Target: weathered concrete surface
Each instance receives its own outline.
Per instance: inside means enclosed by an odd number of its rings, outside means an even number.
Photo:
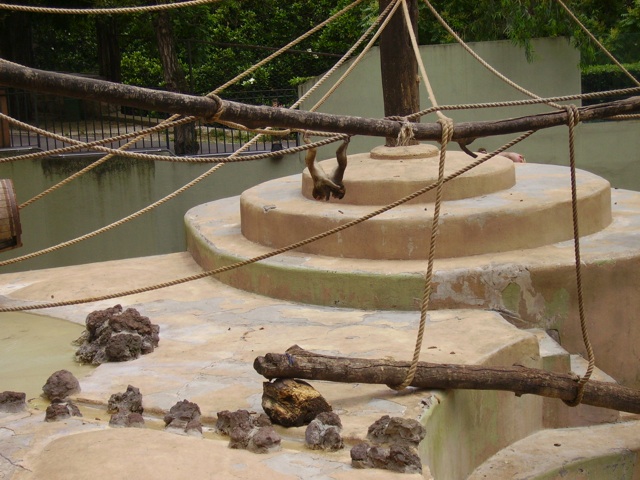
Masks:
[[[469,476],[468,480],[504,479],[521,480],[550,480],[561,479],[565,480],[598,479],[637,480],[640,476],[638,466],[640,447],[640,422],[629,422],[594,427],[553,430],[544,430],[510,446],[479,467]]]
[[[60,465],[60,450],[82,451],[84,455],[65,455],[65,479],[84,471],[97,480],[112,477],[113,468],[121,472],[132,471],[137,453],[150,452],[154,469],[192,469],[200,473],[201,448],[214,458],[229,457],[229,461],[205,464],[228,466],[232,478],[255,478],[255,471],[270,478],[287,474],[294,478],[393,478],[389,472],[351,470],[348,450],[355,442],[366,438],[368,426],[383,415],[422,418],[428,409],[438,414],[438,405],[445,405],[447,394],[412,390],[398,393],[379,385],[354,385],[312,382],[342,418],[345,450],[331,454],[301,451],[305,428],[279,429],[285,450],[262,457],[237,457],[211,434],[217,411],[244,408],[259,412],[263,379],[251,369],[254,357],[271,351],[282,352],[294,342],[317,352],[375,358],[382,357],[411,358],[419,316],[414,312],[366,311],[302,305],[272,299],[234,289],[210,278],[160,290],[108,301],[37,311],[82,324],[87,313],[118,303],[135,308],[161,327],[160,345],[153,353],[129,362],[101,365],[84,376],[78,376],[83,391],[72,399],[81,406],[96,405],[81,419],[69,419],[54,425],[43,422],[44,412],[35,402],[28,413],[0,417],[0,471],[20,479],[51,478],[48,465]],[[3,305],[86,297],[190,275],[201,271],[187,253],[1,275],[0,284]],[[514,328],[494,312],[461,310],[431,312],[421,359],[435,362],[489,364],[538,364],[538,345],[535,335]],[[176,402],[186,399],[201,406],[205,440],[169,436],[165,433],[134,429],[107,430],[108,416],[101,413],[113,393],[124,391],[130,383],[140,389],[146,416],[158,419]],[[538,420],[527,420],[520,426],[506,425],[491,412],[496,408],[509,412],[521,405],[539,405],[538,399],[517,399],[512,395],[489,403],[480,394],[481,401],[457,402],[455,408],[459,415],[436,435],[447,437],[447,429],[473,432],[465,442],[471,442],[491,421],[496,437],[504,437],[478,452],[463,453],[470,469],[513,440],[522,438],[539,428]],[[439,463],[441,469],[460,461],[460,450],[441,450],[441,458],[424,459]],[[193,451],[196,462],[182,462],[168,455],[164,464],[160,452]],[[119,458],[114,441],[127,437],[127,454]],[[543,418],[540,410],[530,419]],[[10,389],[10,379],[3,379],[3,384]],[[103,443],[105,448],[90,447]]]

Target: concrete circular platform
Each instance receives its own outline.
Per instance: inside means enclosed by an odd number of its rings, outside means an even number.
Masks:
[[[568,172],[566,168],[546,165],[526,164],[517,166],[517,181],[509,188],[502,188],[494,192],[445,202],[441,208],[436,258],[461,257],[537,247],[571,239],[573,234]],[[357,219],[375,210],[374,206],[349,203],[321,202],[304,197],[300,192],[300,178],[296,175],[260,184],[244,192],[240,199],[240,218],[242,235],[249,241],[275,249],[289,245]],[[340,258],[359,258],[377,260],[418,260],[428,258],[434,204],[419,203],[403,205],[334,235],[301,247],[297,251]],[[610,186],[607,181],[586,171],[578,171],[578,210],[583,213],[580,219],[581,235],[592,234],[605,228],[611,222],[610,203]],[[403,185],[415,190],[430,183],[413,179]],[[473,185],[484,184],[481,176],[472,181]],[[381,190],[374,179],[368,188]],[[499,172],[504,162],[496,161]],[[508,159],[510,173],[515,167]],[[218,209],[223,200],[212,208]]]
[[[402,151],[394,156],[389,153],[376,153],[376,148],[370,153],[362,153],[349,156],[344,178],[346,193],[342,200],[330,199],[337,204],[368,205],[387,205],[437,181],[439,157],[437,149],[434,156],[419,156],[430,154],[422,152],[423,144],[413,147],[402,147]],[[512,187],[515,183],[515,168],[512,161],[504,157],[497,156],[447,182],[443,190],[443,199],[454,200],[475,197],[492,193]],[[464,169],[477,160],[462,152],[450,151],[446,153],[445,177]],[[306,168],[303,174],[301,192],[304,197],[313,200],[312,194],[313,182]],[[435,190],[424,194],[411,202],[425,204],[435,200]],[[338,165],[334,158],[319,163],[326,172],[330,172]],[[412,148],[417,148],[417,156],[409,155]]]

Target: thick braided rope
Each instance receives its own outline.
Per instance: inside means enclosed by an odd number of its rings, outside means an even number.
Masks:
[[[154,12],[214,3],[222,0],[189,0],[181,2],[156,5],[129,7],[105,8],[89,8],[85,9],[63,8],[41,7],[22,5],[16,5],[0,3],[0,10],[8,10],[33,13],[58,14],[106,15],[119,14],[129,14],[145,12]]]
[[[575,105],[569,105],[565,107],[567,112],[569,131],[570,164],[571,180],[572,210],[574,243],[575,265],[577,293],[581,332],[588,356],[588,368],[584,375],[578,380],[577,393],[575,399],[571,401],[563,401],[570,406],[576,406],[581,403],[584,393],[585,386],[589,379],[595,367],[595,358],[592,346],[589,337],[585,318],[581,271],[581,262],[578,219],[578,209],[575,160],[574,133],[575,126],[579,124],[580,120],[579,111]]]
[[[421,117],[436,111],[447,111],[471,109],[481,109],[501,107],[522,106],[533,105],[552,102],[568,101],[582,99],[592,99],[618,95],[636,94],[640,93],[640,87],[632,87],[630,88],[598,92],[594,92],[585,94],[575,94],[571,95],[520,100],[496,102],[467,104],[447,105],[432,107],[410,114],[404,117],[390,116],[385,118],[393,120],[404,120],[402,119],[414,120]]]
[[[110,230],[137,218],[177,196],[201,181],[223,166],[225,164],[218,164],[177,190],[144,208],[139,210],[132,214],[119,220],[94,231],[65,242],[25,255],[5,260],[0,263],[0,267],[20,262],[76,244]]]
[[[110,230],[135,219],[174,198],[206,178],[214,172],[223,166],[225,162],[221,162],[172,193],[122,219],[105,226],[86,234],[65,242],[34,252],[21,256],[8,259],[0,262],[0,267],[34,258],[76,244]],[[338,141],[344,138],[344,135],[338,135],[302,146],[296,147],[297,151],[300,151],[311,148],[315,148]],[[233,160],[242,160],[244,157],[239,157]],[[285,150],[282,150],[275,153],[281,153]]]
[[[115,154],[121,157],[126,157],[141,160],[181,163],[234,163],[252,161],[273,157],[297,153],[308,149],[325,145],[343,139],[343,134],[336,137],[334,133],[318,132],[310,132],[317,136],[331,136],[330,140],[325,139],[308,145],[299,145],[274,152],[266,152],[247,156],[217,158],[203,157],[155,155],[108,148],[95,148],[107,143],[114,142],[142,134],[144,132],[149,132],[166,129],[162,124],[143,131],[132,132],[118,136],[87,143],[59,135],[43,130],[0,113],[1,118],[20,127],[59,141],[74,143],[74,145],[45,151],[26,154],[10,157],[0,158],[0,163],[37,159],[53,155],[67,153],[87,149],[92,149]],[[78,176],[98,166],[91,164],[75,174]],[[189,122],[189,118],[183,118],[168,125],[173,126]],[[269,133],[277,134],[282,131],[268,130]],[[76,177],[71,175],[65,182]],[[297,128],[290,131],[299,131]]]
[[[425,277],[423,296],[421,305],[420,320],[412,361],[404,381],[399,385],[395,386],[389,385],[389,387],[395,390],[402,390],[411,385],[416,373],[422,347],[430,298],[431,294],[433,274],[433,268],[435,257],[436,240],[439,232],[439,220],[444,180],[446,149],[453,135],[453,121],[449,118],[444,117],[438,120],[442,127],[442,136],[439,163],[438,179],[436,185],[436,196],[434,204],[434,210],[431,229],[427,270]]]
[[[388,211],[413,199],[435,188],[438,184],[434,183],[419,190],[399,200],[357,219],[290,245],[281,248],[252,258],[212,270],[207,271],[194,275],[158,284],[96,297],[49,303],[0,308],[0,312],[20,311],[59,307],[100,301],[148,292],[181,284],[215,275],[258,262],[295,249],[329,236],[356,225]],[[443,182],[445,183],[463,174],[502,152],[507,150],[528,137],[535,131],[527,131],[513,140],[490,153],[479,157],[473,162],[446,177]]]
[[[462,39],[446,22],[428,0],[424,0],[427,6],[438,21],[456,40],[465,50],[483,66],[496,76],[506,83],[510,86],[530,97],[533,98],[539,99],[540,97],[514,82],[495,69],[470,48]],[[564,109],[561,105],[551,102],[544,102],[551,106],[558,109]]]
[[[609,51],[587,28],[568,7],[562,0],[556,0],[557,2],[578,25],[583,31],[601,50],[601,51],[607,55],[609,59],[613,61],[625,74],[632,82],[638,86],[640,86],[640,82],[612,55]]]

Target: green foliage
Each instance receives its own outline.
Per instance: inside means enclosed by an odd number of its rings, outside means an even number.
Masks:
[[[139,51],[125,52],[122,56],[121,64],[122,70],[122,79],[123,83],[135,85],[150,88],[156,88],[163,85],[162,67],[159,58],[150,57]]]
[[[353,0],[293,0],[286,2],[271,0],[224,0],[207,5],[170,10],[179,58],[193,93],[204,94],[225,83],[350,3]],[[434,6],[451,26],[465,41],[510,40],[524,47],[529,59],[536,55],[530,48],[530,38],[550,36],[568,36],[580,48],[584,66],[610,62],[577,27],[555,0],[430,0]],[[354,43],[378,15],[378,1],[365,0],[362,4],[281,56],[226,89],[223,95],[236,97],[257,91],[288,89],[330,68],[339,57],[324,54],[342,55]],[[40,68],[88,73],[98,71],[98,62],[95,17],[75,15],[32,15],[35,66]],[[565,0],[585,25],[622,61],[632,63],[640,61],[640,0]],[[118,40],[122,53],[122,76],[124,82],[148,87],[162,87],[162,72],[152,20],[154,14],[117,15]],[[439,24],[423,2],[419,0],[419,39],[422,44],[448,43],[455,40]],[[32,0],[32,4],[73,7],[133,5],[130,0]],[[10,28],[10,14],[0,13],[0,30]],[[596,82],[594,73],[587,71],[587,83]],[[149,3],[136,0],[139,5]]]
[[[635,85],[620,68],[615,65],[596,65],[583,68],[582,75],[582,92],[587,93],[634,87]],[[640,78],[640,62],[632,64],[626,64],[625,67],[635,78]]]

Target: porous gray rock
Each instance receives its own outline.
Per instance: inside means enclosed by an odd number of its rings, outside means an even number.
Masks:
[[[79,382],[71,372],[63,369],[55,372],[49,377],[43,387],[43,396],[49,400],[60,399],[64,399],[71,395],[72,395],[81,391]]]
[[[288,379],[277,379],[272,382],[263,382],[262,407],[273,423],[287,427],[295,427],[308,424],[322,412],[330,412],[332,408],[320,393],[309,384],[300,380]]]
[[[268,426],[263,426],[256,429],[254,433],[250,437],[246,449],[254,453],[263,454],[278,450],[280,449],[281,439],[280,437],[272,425]]]
[[[144,411],[142,404],[142,395],[139,389],[131,385],[128,385],[126,392],[113,394],[109,398],[107,406],[107,412],[112,414],[120,412],[129,413],[129,412],[142,414]]]
[[[127,390],[122,393],[112,394],[107,403],[107,412],[112,414],[110,418],[109,425],[113,427],[133,427],[138,428],[144,426],[144,419],[142,415],[144,411],[142,404],[142,395],[139,389],[128,384]]]
[[[238,449],[246,449],[255,453],[266,453],[281,449],[281,438],[273,427],[268,417],[264,414],[257,415],[251,413],[246,410],[239,410],[232,412],[226,410],[217,413],[218,419],[216,423],[216,430],[220,433],[230,436],[229,448]]]
[[[331,451],[336,451],[344,447],[341,435],[342,425],[339,416],[333,412],[323,412],[310,422],[305,432],[305,443],[308,448],[313,449],[319,449]]]
[[[70,401],[63,401],[59,399],[54,399],[51,404],[47,408],[45,414],[45,421],[50,422],[62,420],[75,416],[82,417],[81,413],[77,406]]]
[[[371,425],[368,430],[367,438],[374,444],[394,444],[405,445],[416,448],[425,436],[426,432],[423,426],[415,420],[398,417],[391,417],[385,415]]]
[[[168,414],[164,416],[165,428],[171,430],[192,435],[202,435],[202,425],[200,420],[201,412],[198,404],[184,400],[176,403],[170,410]]]
[[[385,415],[369,427],[367,437],[374,445],[364,442],[356,445],[351,449],[352,467],[357,468],[376,468],[405,473],[422,473],[422,466],[420,458],[417,452],[417,448],[420,442],[425,436],[425,431],[421,424],[415,420]]]
[[[92,312],[86,318],[86,330],[76,342],[80,347],[76,353],[76,358],[79,362],[97,365],[107,362],[127,361],[137,358],[141,355],[151,353],[159,343],[159,326],[151,323],[148,317],[142,316],[136,309],[130,308],[124,310],[120,304],[113,307]]]
[[[0,412],[10,413],[14,413],[26,410],[27,406],[26,401],[26,393],[23,392],[5,391],[0,393]]]

